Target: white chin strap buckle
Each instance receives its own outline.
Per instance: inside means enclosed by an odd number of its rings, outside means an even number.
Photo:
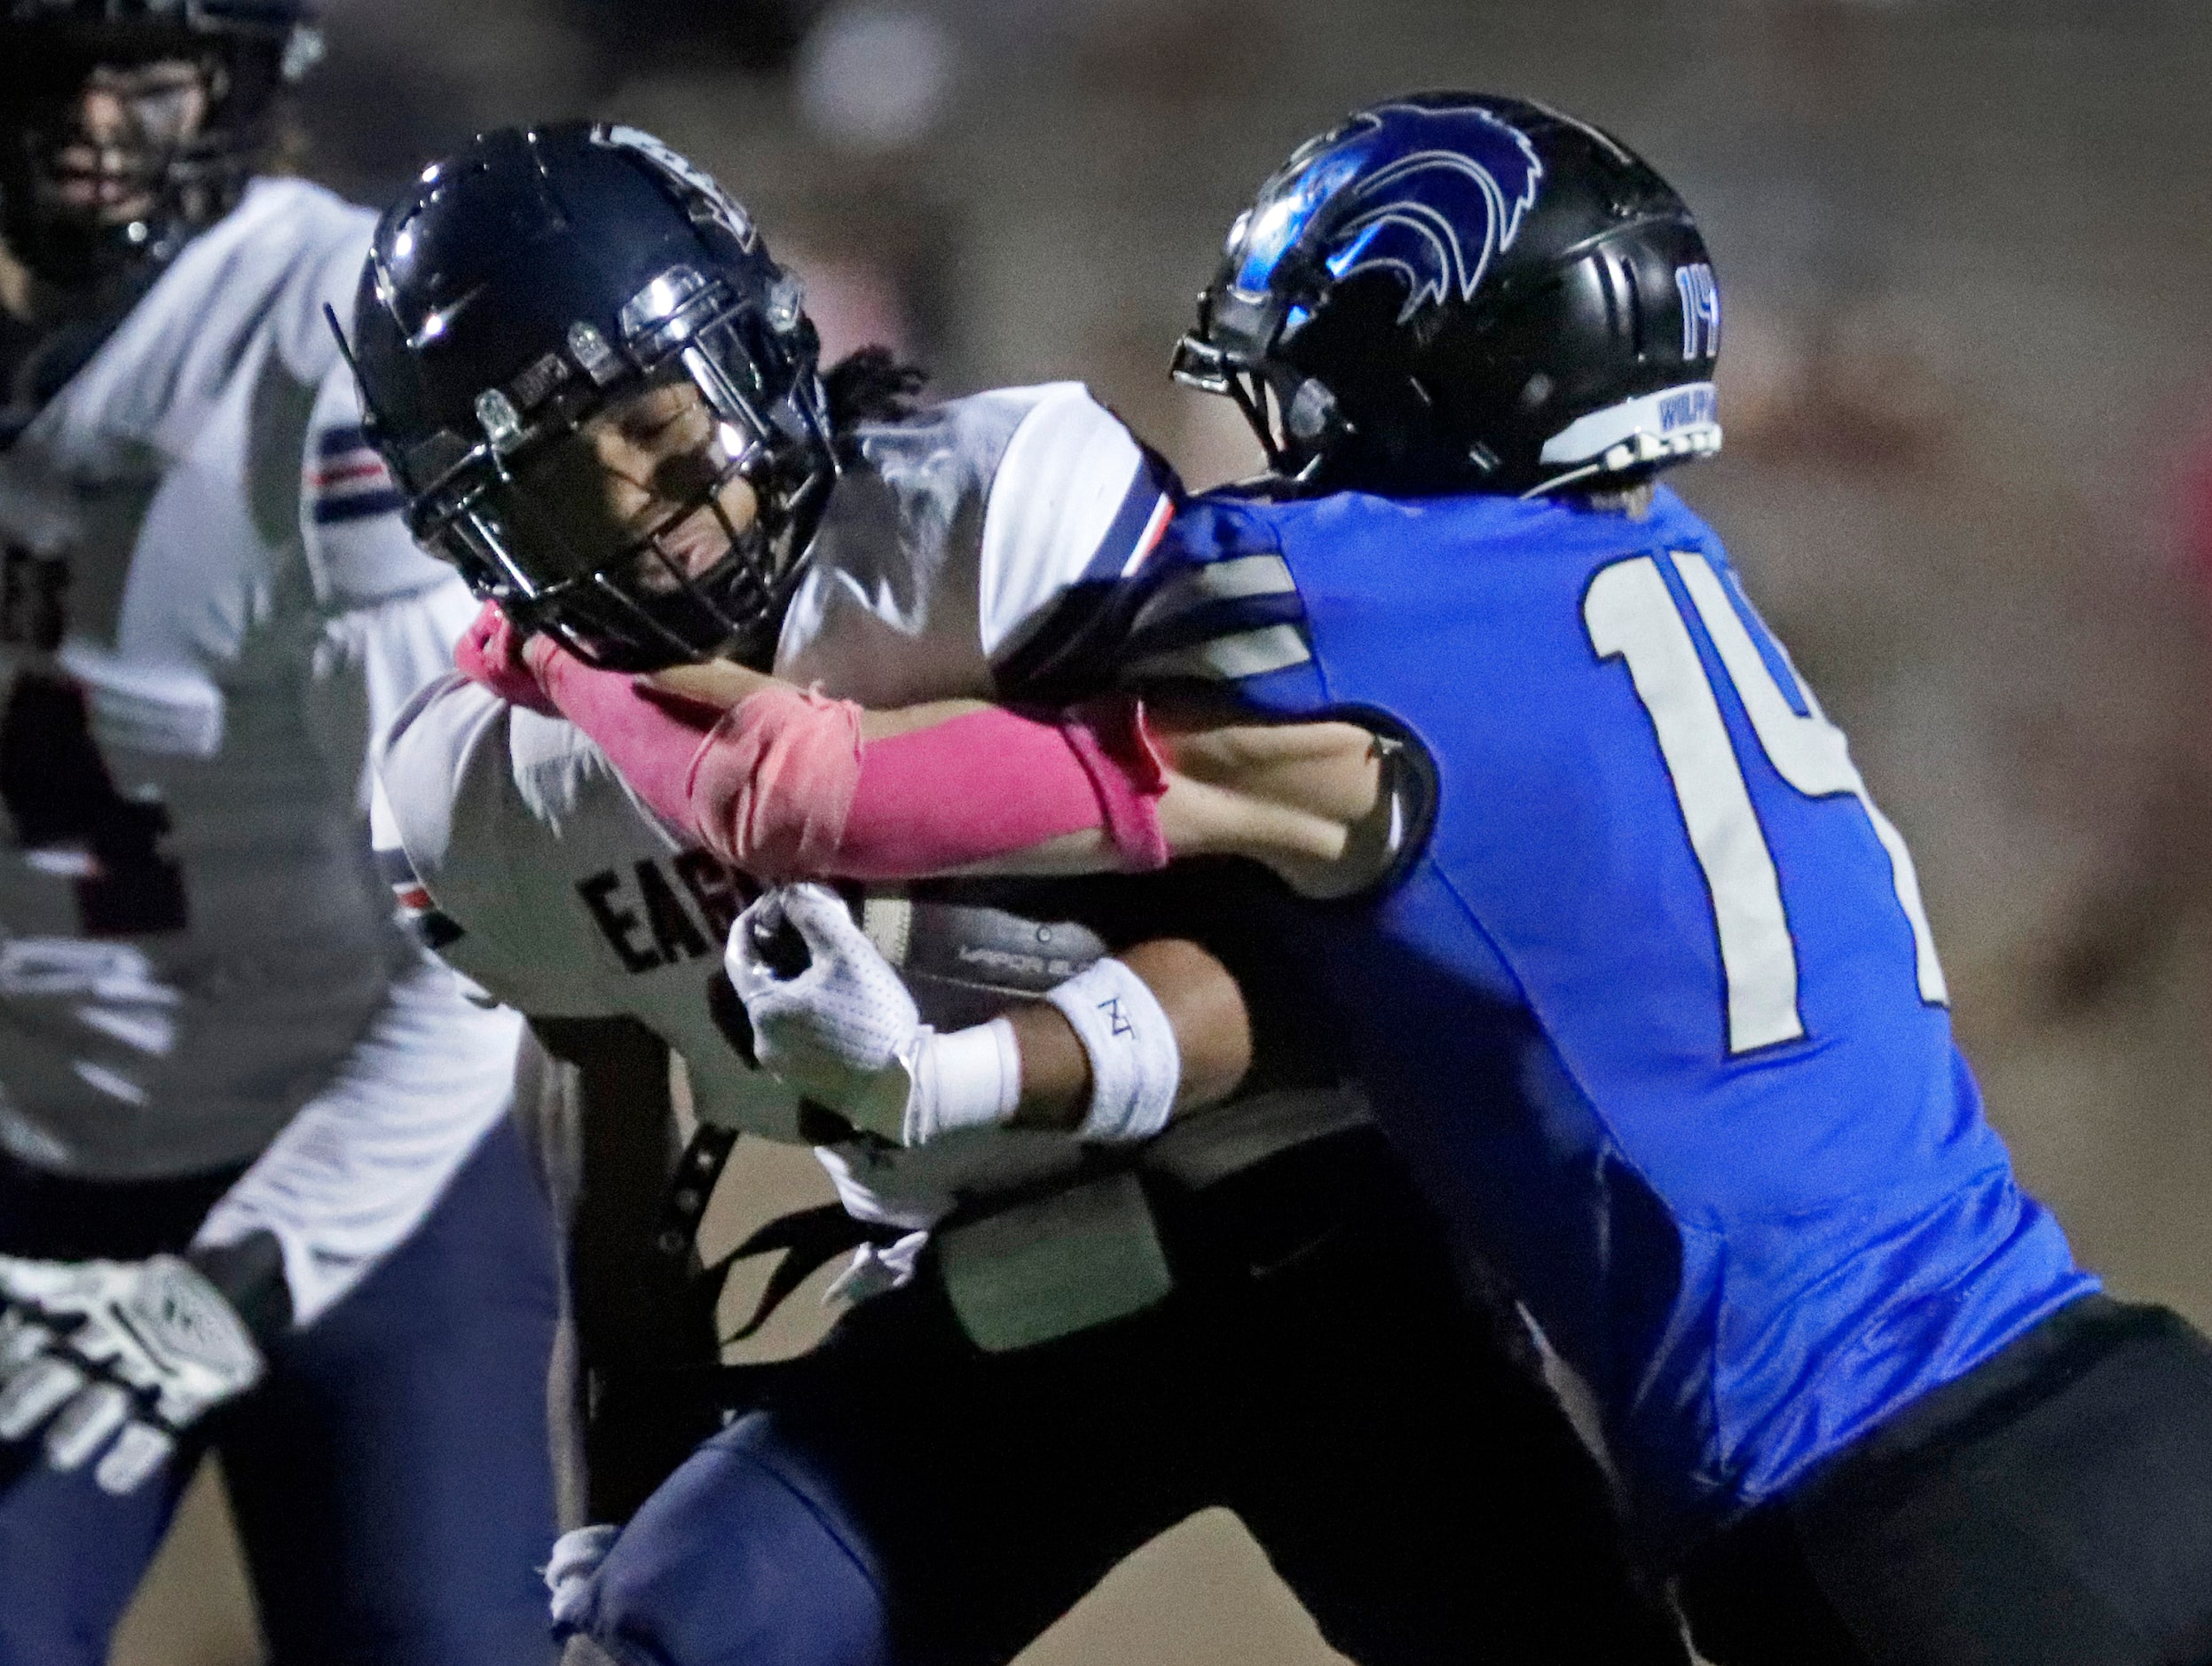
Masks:
[[[1580,417],[1547,441],[1539,460],[1566,471],[1537,490],[1539,493],[1597,474],[1623,472],[1637,467],[1715,455],[1723,446],[1713,383],[1704,381],[1647,394]]]

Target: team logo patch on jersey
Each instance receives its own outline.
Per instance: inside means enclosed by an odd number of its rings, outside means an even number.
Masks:
[[[308,477],[313,520],[322,525],[341,523],[398,512],[406,502],[377,452],[368,444],[364,430],[356,424],[325,428],[316,438],[316,460]]]

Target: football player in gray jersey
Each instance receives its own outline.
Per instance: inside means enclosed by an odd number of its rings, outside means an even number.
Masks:
[[[851,1212],[879,1230],[844,1283],[861,1300],[815,1355],[778,1372],[748,1412],[704,1444],[628,1522],[570,1537],[551,1568],[558,1617],[626,1662],[1007,1661],[1129,1551],[1201,1506],[1237,1509],[1334,1645],[1359,1660],[1682,1661],[1673,1624],[1636,1587],[1600,1474],[1534,1371],[1509,1301],[1470,1311],[1446,1253],[1302,1016],[1294,987],[1243,946],[1239,871],[1071,885],[964,887],[786,900],[813,959],[790,1034],[820,1033],[823,1011],[906,1012],[839,1052],[799,1057],[784,1033],[739,943],[761,1051],[846,1118],[821,1152]],[[913,411],[906,379],[878,358],[815,376],[813,327],[745,212],[687,161],[634,130],[569,126],[484,137],[386,213],[361,287],[353,337],[377,444],[397,469],[419,533],[495,602],[462,648],[463,673],[423,692],[399,718],[381,759],[382,843],[445,956],[492,994],[538,1018],[632,1017],[685,1056],[702,1120],[791,1139],[808,1128],[807,1105],[749,1065],[753,1033],[722,973],[722,943],[751,882],[690,844],[569,719],[564,697],[630,696],[630,679],[562,658],[549,687],[526,629],[622,672],[730,655],[881,704],[1024,695],[1026,653],[1066,601],[1141,563],[1172,507],[1169,474],[1078,387],[1010,389]]]
[[[509,1122],[519,1024],[474,1005],[398,924],[367,841],[367,740],[413,689],[444,669],[471,605],[461,585],[413,548],[319,310],[357,272],[372,217],[302,181],[256,177],[274,142],[279,86],[312,59],[316,38],[303,0],[4,0],[0,15],[0,1664],[94,1666],[204,1451],[220,1452],[273,1657],[283,1662],[525,1662],[551,1654],[532,1579],[555,1529],[543,1395],[558,1292],[547,1213]]]

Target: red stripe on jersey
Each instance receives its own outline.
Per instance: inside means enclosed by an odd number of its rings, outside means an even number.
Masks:
[[[386,478],[386,468],[380,460],[371,457],[356,461],[334,461],[316,470],[311,477],[312,485],[321,489]]]
[[[1169,497],[1162,495],[1158,501],[1131,555],[1122,570],[1123,578],[1133,574],[1159,545],[1173,518],[1174,504]]]

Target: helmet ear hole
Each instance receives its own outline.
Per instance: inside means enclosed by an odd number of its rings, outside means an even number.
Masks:
[[[1348,426],[1334,395],[1318,379],[1308,377],[1300,383],[1285,408],[1283,420],[1287,434],[1301,449],[1311,452],[1326,451],[1346,433]]]

